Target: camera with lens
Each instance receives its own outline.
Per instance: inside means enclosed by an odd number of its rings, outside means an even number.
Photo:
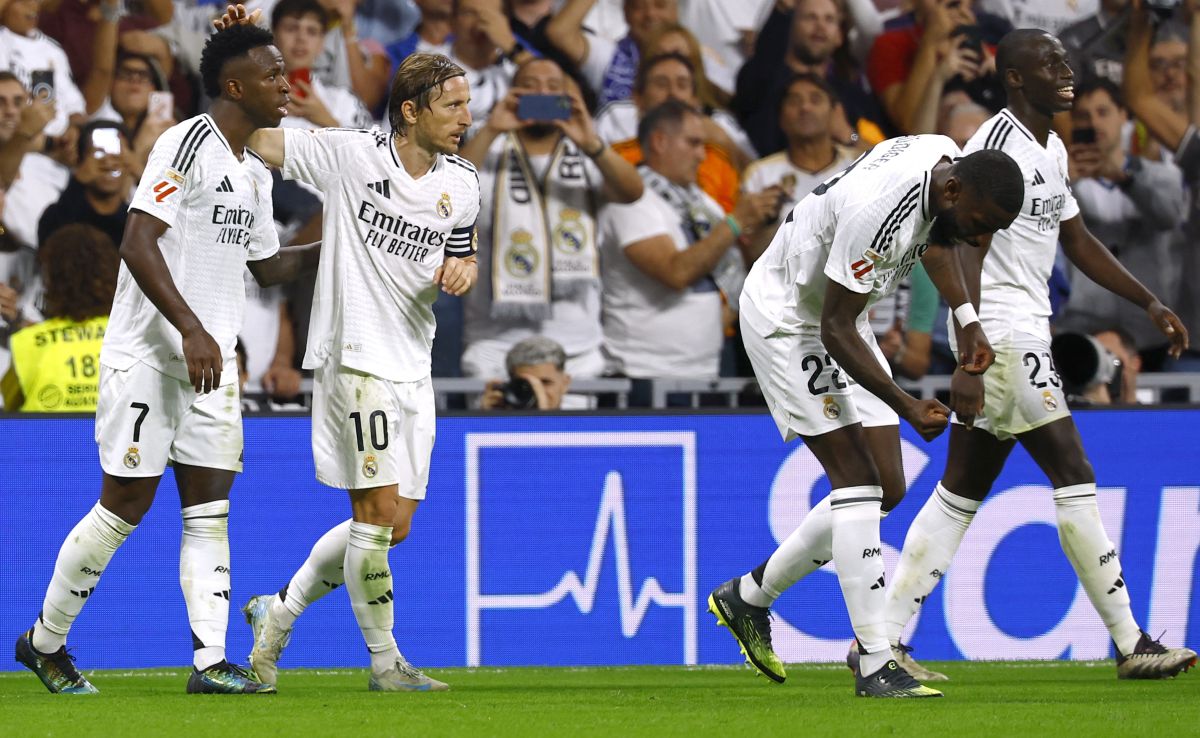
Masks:
[[[1101,385],[1106,385],[1112,402],[1133,401],[1132,398],[1122,398],[1122,362],[1093,336],[1077,333],[1064,333],[1054,336],[1051,345],[1051,351],[1056,368],[1064,384],[1063,390],[1072,404],[1090,404],[1090,400],[1084,397],[1085,393]]]
[[[519,410],[536,409],[538,405],[537,397],[531,384],[525,379],[518,377],[514,377],[498,388],[502,394],[504,404],[507,408]]]

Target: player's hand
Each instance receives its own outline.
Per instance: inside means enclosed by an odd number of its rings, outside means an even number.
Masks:
[[[959,352],[959,367],[968,374],[981,374],[993,364],[995,359],[995,353],[982,329],[980,323],[974,322],[962,329],[961,339],[962,345]]]
[[[470,290],[477,280],[477,264],[475,259],[462,259],[458,257],[451,256],[446,258],[443,264],[437,268],[434,278],[434,284],[440,287],[445,293],[457,296],[461,296]]]
[[[209,333],[198,324],[196,328],[183,335],[183,350],[190,382],[197,393],[207,393],[219,387],[223,361],[220,348]]]
[[[1189,338],[1187,330],[1175,313],[1160,302],[1156,300],[1147,308],[1147,313],[1152,321],[1170,340],[1169,354],[1174,358],[1178,358],[1189,345]]]
[[[214,28],[219,31],[228,29],[236,25],[257,25],[262,13],[261,9],[257,9],[252,12],[248,13],[244,5],[240,4],[234,5],[232,4],[227,6],[225,13],[220,17],[212,21]]]
[[[278,399],[288,399],[299,396],[302,378],[299,371],[287,364],[273,364],[264,374],[261,379],[261,384],[270,397]]]
[[[949,423],[950,410],[938,400],[932,399],[918,400],[914,399],[901,415],[925,441],[931,441],[943,432]]]
[[[964,371],[956,371],[952,376],[950,388],[950,407],[968,429],[972,428],[975,418],[983,411],[984,395],[984,384],[981,376],[968,373]]]

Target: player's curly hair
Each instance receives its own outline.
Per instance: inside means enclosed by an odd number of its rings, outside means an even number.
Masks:
[[[388,105],[388,115],[392,130],[406,136],[408,125],[402,116],[401,107],[405,101],[413,100],[418,110],[430,108],[432,102],[440,97],[443,85],[447,80],[460,76],[465,76],[465,71],[458,65],[443,55],[422,53],[414,53],[405,58],[400,64],[393,78]]]
[[[118,249],[105,233],[92,226],[81,224],[68,224],[54,231],[39,248],[38,253],[45,290],[45,313],[46,318],[67,317],[77,322],[111,313],[116,287],[120,261]]]
[[[221,96],[222,70],[227,63],[246,54],[252,49],[274,44],[274,36],[269,30],[253,25],[234,25],[233,27],[213,33],[207,41],[202,52],[200,67],[200,72],[205,92],[210,97],[215,99]]]
[[[1020,211],[1024,202],[1024,178],[1018,164],[1007,154],[1001,151],[992,149],[983,149],[974,152],[954,162],[953,174],[967,187],[993,201],[1007,212],[1016,213]]]

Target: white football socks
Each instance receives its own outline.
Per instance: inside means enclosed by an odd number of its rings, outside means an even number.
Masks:
[[[346,583],[355,616],[371,656],[372,670],[382,671],[392,667],[400,656],[392,631],[394,621],[392,579],[388,559],[392,526],[379,526],[353,521],[349,525],[348,545],[345,550],[344,570],[346,574]]]
[[[180,583],[187,608],[193,640],[195,668],[199,671],[225,660],[225,643],[231,593],[228,530],[229,500],[219,500],[182,508],[183,528],[179,561]]]
[[[960,544],[962,539],[981,503],[952,493],[939,481],[907,532],[901,557],[888,588],[885,616],[888,640],[892,644],[898,643],[904,629],[946,572]]]
[[[56,651],[64,645],[70,628],[97,584],[100,577],[115,552],[136,527],[104,508],[98,503],[81,519],[64,540],[56,560],[54,572],[45,596],[41,614],[33,630],[32,645],[35,650],[48,654]]]
[[[830,509],[830,497],[826,497],[810,510],[801,523],[779,546],[766,562],[753,572],[745,574],[741,579],[739,590],[742,599],[749,604],[759,607],[771,607],[779,596],[798,581],[829,561],[832,557],[832,519]]]
[[[335,589],[345,582],[344,567],[352,520],[346,520],[328,531],[315,543],[308,557],[285,588],[271,600],[271,617],[282,628],[289,629],[307,607]]]
[[[1105,532],[1096,501],[1096,485],[1092,483],[1054,489],[1054,497],[1060,543],[1093,605],[1108,629],[1119,651],[1123,654],[1131,654],[1140,638],[1140,628],[1132,616],[1129,596],[1115,547]]]
[[[862,675],[870,675],[884,666],[891,657],[884,621],[886,586],[879,528],[883,492],[881,486],[859,486],[835,489],[829,494],[832,520],[832,552],[840,585],[854,632],[860,647],[860,670]]]

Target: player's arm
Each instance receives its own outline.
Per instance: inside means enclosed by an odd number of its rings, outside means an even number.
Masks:
[[[247,146],[256,153],[269,165],[276,168],[282,167],[284,162],[284,134],[282,129],[276,128],[263,128],[255,131],[248,139]]]
[[[948,247],[931,244],[922,260],[923,265],[932,282],[953,309],[953,327],[959,352],[959,365],[951,378],[950,407],[968,428],[973,427],[974,420],[984,409],[985,391],[981,374],[994,360],[995,356],[977,318],[969,323],[972,314],[976,315],[980,302],[982,265],[991,244],[991,236],[980,239],[980,247]]]
[[[979,248],[967,246],[946,246],[930,243],[921,261],[931,281],[954,311],[957,342],[959,347],[959,368],[970,374],[981,374],[993,363],[995,355],[983,331],[977,316],[980,297],[980,285],[983,259],[990,247],[991,236],[982,238]]]
[[[143,292],[160,312],[180,333],[183,339],[183,349],[191,383],[197,392],[208,392],[220,386],[220,378],[223,362],[220,348],[185,301],[174,282],[157,242],[169,227],[166,222],[135,208],[130,211],[119,252],[129,271]]]
[[[1060,224],[1060,239],[1067,258],[1088,277],[1099,285],[1145,310],[1153,322],[1171,341],[1170,355],[1177,357],[1188,347],[1188,333],[1178,317],[1138,280],[1117,260],[1107,248],[1092,235],[1083,222],[1082,216],[1076,216]]]
[[[852,291],[831,278],[827,284],[821,319],[821,340],[830,356],[856,381],[865,389],[884,401],[913,426],[924,439],[931,440],[941,433],[948,423],[949,410],[935,399],[919,401],[899,387],[886,372],[873,352],[860,335],[856,325],[858,317],[865,309],[869,294]]]
[[[321,241],[308,244],[282,247],[272,256],[258,261],[248,261],[247,266],[259,285],[265,287],[293,281],[302,275],[315,270],[319,264]]]

